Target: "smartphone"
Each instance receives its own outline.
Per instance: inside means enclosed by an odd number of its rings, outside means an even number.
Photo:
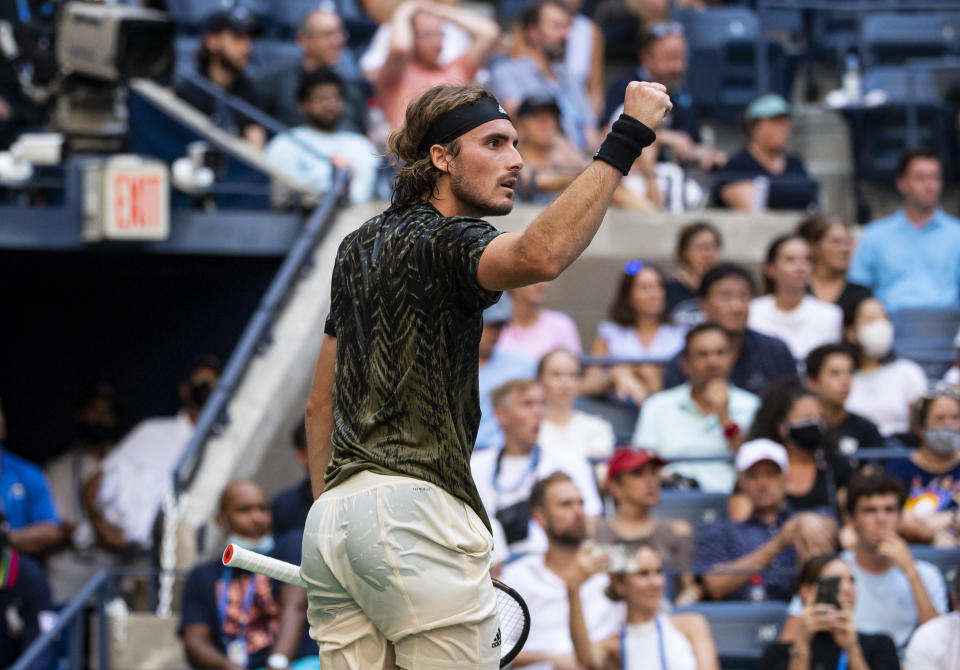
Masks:
[[[816,597],[816,603],[827,604],[839,608],[838,595],[840,577],[828,577],[819,579]]]

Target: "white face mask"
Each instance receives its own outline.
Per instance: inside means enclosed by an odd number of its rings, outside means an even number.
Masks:
[[[226,544],[234,544],[242,548],[262,554],[268,554],[274,549],[275,543],[273,535],[269,533],[258,539],[248,538],[235,533],[230,533],[226,539]]]
[[[873,358],[880,359],[888,355],[892,348],[894,339],[894,328],[892,323],[885,319],[880,319],[861,326],[857,330],[857,338],[865,354]]]

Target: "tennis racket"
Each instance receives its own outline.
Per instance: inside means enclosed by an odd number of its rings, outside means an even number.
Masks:
[[[499,628],[492,645],[499,646],[501,652],[500,667],[504,668],[512,662],[523,647],[528,637],[530,626],[530,617],[529,610],[524,600],[515,590],[492,577],[496,598],[496,605],[499,618]],[[230,544],[225,548],[222,559],[224,565],[262,574],[273,579],[305,588],[308,586],[300,576],[299,566],[267,556]]]

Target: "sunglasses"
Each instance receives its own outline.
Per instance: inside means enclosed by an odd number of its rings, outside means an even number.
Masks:
[[[668,22],[658,22],[654,23],[649,26],[649,33],[658,38],[670,35],[684,35],[684,28],[682,23],[675,21],[670,21]]]

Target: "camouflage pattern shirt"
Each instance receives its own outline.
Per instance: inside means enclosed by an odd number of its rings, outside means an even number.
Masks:
[[[480,417],[478,390],[478,352],[483,310],[497,301],[501,293],[480,288],[476,278],[480,255],[498,231],[486,221],[465,217],[445,217],[427,202],[402,210],[391,208],[363,224],[341,242],[333,272],[331,309],[324,330],[338,340],[333,398],[333,452],[324,480],[330,489],[362,470],[413,477],[435,484],[470,505],[486,525],[490,525],[471,475],[470,460]]]

